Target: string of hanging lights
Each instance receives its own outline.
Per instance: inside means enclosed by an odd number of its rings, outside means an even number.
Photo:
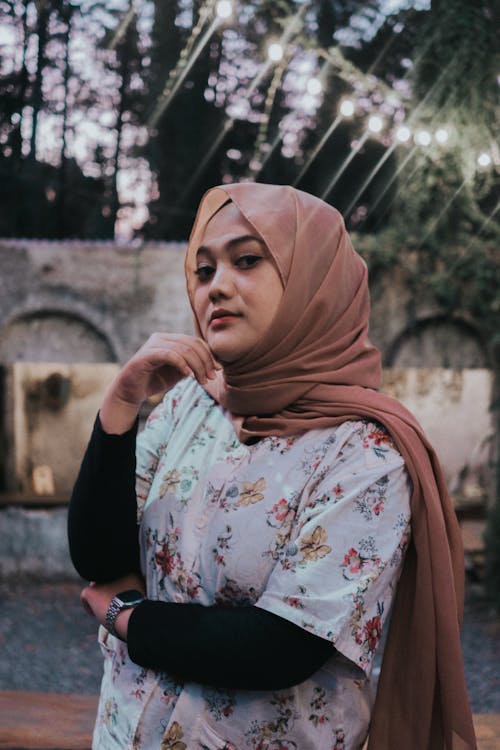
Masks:
[[[394,116],[394,112],[403,113],[407,106],[393,89],[369,73],[364,75],[335,47],[328,50],[314,49],[315,59],[333,67],[342,78],[353,86],[354,95],[341,100],[336,116],[303,164],[293,184],[298,184],[342,121],[354,117],[364,124],[362,136],[353,142],[351,151],[330,180],[322,197],[327,197],[342,174],[369,138],[379,138],[387,148],[368,176],[349,207],[351,211],[377,172],[396,148],[425,149],[447,148],[458,135],[447,125],[438,123],[433,129],[420,121],[420,112],[432,94],[433,86],[413,112],[408,112],[404,122]],[[288,138],[283,128],[267,143],[270,114],[279,84],[297,49],[295,39],[310,3],[305,2],[291,19],[280,39],[271,39],[266,46],[266,58],[257,75],[243,95],[246,102],[275,67],[268,89],[261,123],[246,177],[257,179],[265,164],[280,143],[298,143],[296,136]],[[229,25],[234,14],[233,2],[229,0],[209,0],[202,9],[176,65],[170,72],[163,91],[147,124],[151,133],[179,90],[198,57],[214,33],[222,24]],[[229,114],[214,145],[185,186],[183,198],[189,193],[239,116]],[[321,75],[312,73],[306,83],[305,92],[308,98],[321,97],[323,86]],[[490,168],[494,162],[492,149],[484,148],[476,155],[476,170],[484,171]],[[373,111],[373,99],[393,104],[393,117],[386,110]],[[284,156],[296,155],[289,145],[281,150]],[[441,82],[452,64],[452,59],[435,84]],[[131,2],[129,17],[134,7]]]

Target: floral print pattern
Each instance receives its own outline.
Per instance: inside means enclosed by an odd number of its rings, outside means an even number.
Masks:
[[[100,703],[93,744],[94,750],[168,750],[237,748],[241,750],[353,750],[362,746],[367,732],[371,702],[371,669],[409,540],[409,482],[402,459],[382,425],[362,420],[284,438],[269,436],[252,445],[240,444],[227,417],[195,381],[189,377],[177,385],[151,415],[137,442],[137,494],[142,567],[150,599],[224,606],[259,606],[332,643],[332,656],[320,671],[298,686],[282,691],[237,691],[177,682],[173,676],[139,667],[129,660],[126,645],[104,631],[99,640],[105,659]]]
[[[173,722],[171,726],[166,731],[162,739],[160,746],[161,750],[186,750],[187,744],[181,740],[184,736],[184,731],[178,722]]]

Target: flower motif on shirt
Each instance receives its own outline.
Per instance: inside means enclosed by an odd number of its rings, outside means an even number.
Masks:
[[[179,538],[179,530],[173,530],[162,539],[155,539],[156,543],[156,551],[154,555],[154,562],[160,569],[164,576],[171,574],[177,564],[175,548],[175,545]]]
[[[180,472],[176,469],[172,469],[164,475],[160,489],[160,495],[164,495],[170,492],[175,492],[181,480]]]
[[[373,520],[373,516],[380,516],[383,512],[385,508],[387,486],[389,481],[387,476],[385,475],[368,488],[360,493],[357,497],[354,505],[353,510],[360,513],[367,521]]]
[[[287,516],[290,511],[288,503],[285,498],[282,498],[272,507],[271,512],[276,520],[281,522],[285,520]]]
[[[347,580],[353,580],[370,572],[376,575],[382,566],[382,562],[380,557],[376,550],[373,538],[369,537],[360,541],[358,545],[359,549],[352,547],[345,553],[341,567],[342,567],[343,577]]]
[[[219,721],[232,715],[236,704],[236,696],[234,691],[228,691],[220,689],[204,688],[203,691],[203,697],[207,705],[209,711],[216,721]]]
[[[302,609],[305,607],[304,606],[299,596],[291,596],[285,595],[282,599],[290,606],[297,609]]]
[[[167,673],[162,673],[162,686],[161,701],[167,706],[176,702],[183,689],[183,685],[172,680],[172,678]]]
[[[272,436],[268,440],[268,445],[271,452],[276,451],[283,455],[293,446],[296,440],[296,436],[291,436],[283,438]]]
[[[334,743],[331,750],[344,750],[345,744],[344,745],[345,738],[345,734],[344,730],[340,729],[335,731],[334,739]]]
[[[180,724],[176,721],[174,721],[169,729],[167,729],[163,736],[161,743],[160,750],[186,750],[187,744],[181,741],[184,735],[184,732]]]
[[[363,653],[359,660],[361,664],[367,663],[371,658],[376,649],[381,637],[382,629],[382,617],[384,610],[384,603],[379,601],[377,604],[377,614],[365,622],[362,626],[359,624],[352,630],[356,643],[362,647]]]
[[[326,544],[327,536],[325,529],[318,525],[311,534],[302,536],[299,541],[300,550],[303,556],[301,562],[302,563],[316,561],[324,557],[332,551],[332,548]]]
[[[113,679],[115,679],[119,676],[122,669],[126,663],[128,653],[126,649],[125,645],[120,642],[116,645],[115,657],[112,663],[113,664],[112,671],[113,675]],[[105,636],[106,639],[109,636]]]
[[[226,489],[224,484],[218,490],[209,483],[210,496],[207,492],[207,497],[210,503],[218,505],[218,507],[226,513],[233,509],[233,500],[238,497],[239,493],[237,485],[233,483]]]
[[[217,537],[217,546],[212,549],[212,553],[214,557],[216,564],[224,566],[225,564],[225,558],[224,553],[231,548],[230,541],[232,535],[232,531],[231,526],[227,525],[224,532],[220,533]]]
[[[274,719],[260,722],[256,720],[252,721],[246,734],[248,745],[255,750],[298,750],[298,746],[294,741],[286,739],[286,733],[292,729],[295,719],[299,718],[294,709],[294,694],[274,693],[272,699],[269,701],[270,705],[275,707],[275,715]]]
[[[266,486],[266,480],[262,477],[253,483],[249,482],[242,482],[242,488],[239,499],[235,507],[240,507],[252,505],[264,499],[264,495],[262,492]]]
[[[118,707],[117,701],[112,698],[105,700],[103,722],[105,726],[109,727],[117,723]]]
[[[190,599],[196,598],[200,588],[200,579],[198,574],[187,570],[177,546],[181,536],[180,529],[174,526],[173,515],[169,514],[170,527],[164,535],[159,535],[158,531],[150,528],[145,529],[145,543],[148,550],[155,548],[149,563],[156,569],[159,587],[165,591],[167,578]]]
[[[299,525],[299,529],[309,520],[309,516],[303,514],[305,510],[311,510],[319,506],[325,506],[328,504],[334,504],[342,499],[344,495],[344,489],[338,482],[330,491],[322,493],[318,495],[311,495],[308,499],[303,508],[301,515],[303,515],[303,519]]]
[[[328,700],[325,689],[321,687],[316,686],[313,691],[313,698],[310,703],[311,709],[311,713],[308,718],[315,727],[322,725],[329,721],[329,718],[327,714]]]
[[[381,425],[376,425],[371,423],[365,425],[365,434],[363,440],[363,447],[366,449],[371,449],[378,458],[385,458],[388,452],[390,447],[395,447],[392,438],[385,428]]]
[[[401,534],[401,537],[397,547],[390,559],[390,565],[396,567],[400,565],[403,559],[411,538],[411,530],[410,519],[403,515],[405,514],[400,514],[393,528]]]
[[[304,458],[301,465],[301,468],[304,474],[309,476],[316,472],[318,479],[322,480],[322,472],[318,472],[316,471],[320,466],[330,448],[336,441],[336,436],[332,432],[320,445],[308,450],[304,451]]]
[[[190,447],[190,452],[196,452],[199,447],[203,447],[207,444],[207,440],[214,439],[215,437],[215,429],[206,424],[193,438]]]
[[[214,603],[219,606],[227,607],[234,606],[251,606],[258,600],[258,591],[252,586],[243,589],[234,579],[226,578],[224,584],[214,596]]]

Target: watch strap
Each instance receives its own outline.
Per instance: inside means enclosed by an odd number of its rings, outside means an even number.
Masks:
[[[114,636],[121,639],[115,628],[115,622],[118,614],[122,611],[136,606],[146,599],[140,591],[132,590],[127,590],[129,591],[119,593],[113,597],[106,613],[104,625],[108,632]]]

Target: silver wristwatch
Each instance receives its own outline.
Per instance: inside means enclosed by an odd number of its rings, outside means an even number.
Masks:
[[[114,627],[117,616],[121,611],[135,606],[145,600],[144,594],[137,590],[126,590],[114,596],[108,608],[105,618],[105,628],[113,635],[120,638]]]

